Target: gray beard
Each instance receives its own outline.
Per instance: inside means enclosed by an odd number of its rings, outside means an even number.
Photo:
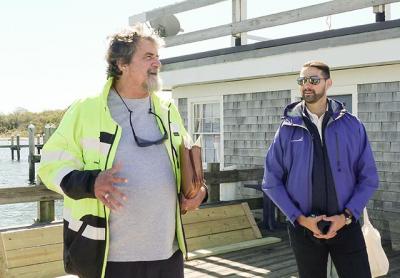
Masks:
[[[149,76],[145,84],[143,84],[144,89],[150,94],[156,92],[160,91],[162,88],[162,81],[159,75],[153,75],[149,74]]]

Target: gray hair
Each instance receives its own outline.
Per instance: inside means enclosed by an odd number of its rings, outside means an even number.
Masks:
[[[149,40],[154,43],[159,47],[163,47],[164,42],[154,30],[143,23],[138,23],[108,37],[109,41],[109,45],[106,56],[106,60],[108,64],[107,71],[107,77],[114,77],[117,81],[122,74],[122,71],[118,68],[118,63],[129,64],[131,60],[133,55],[135,54],[138,43],[143,39]]]

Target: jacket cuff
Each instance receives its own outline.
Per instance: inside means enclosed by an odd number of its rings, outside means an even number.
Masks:
[[[97,177],[101,170],[97,169],[98,170],[75,170],[66,175],[62,180],[60,185],[65,194],[70,198],[75,199],[91,198],[95,198],[94,187],[95,181]]]

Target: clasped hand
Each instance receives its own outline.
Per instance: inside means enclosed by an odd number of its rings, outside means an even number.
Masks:
[[[297,220],[300,225],[308,229],[313,232],[314,237],[321,239],[330,239],[336,236],[338,231],[344,226],[345,226],[345,219],[344,215],[336,215],[328,217],[329,216],[324,215],[316,216],[312,216],[306,217],[302,215]],[[328,232],[325,235],[318,227],[318,222],[322,221],[322,220],[331,222],[330,225]]]

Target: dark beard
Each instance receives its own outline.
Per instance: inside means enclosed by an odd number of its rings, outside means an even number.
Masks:
[[[306,92],[311,92],[311,94],[305,94],[305,90],[303,90],[302,93],[302,97],[305,102],[311,104],[318,102],[324,95],[325,94],[316,94],[315,90],[309,90]]]

